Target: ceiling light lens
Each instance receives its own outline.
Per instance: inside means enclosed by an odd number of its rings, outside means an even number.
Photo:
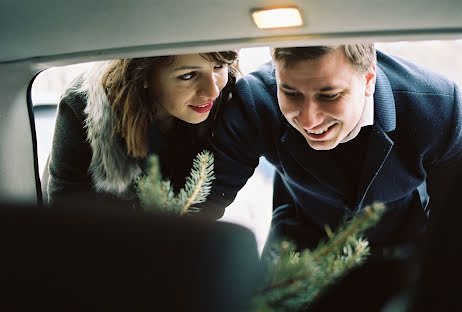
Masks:
[[[253,19],[258,28],[264,29],[273,28],[293,27],[303,25],[302,20],[300,12],[297,8],[279,8],[262,10],[254,11],[252,14]]]

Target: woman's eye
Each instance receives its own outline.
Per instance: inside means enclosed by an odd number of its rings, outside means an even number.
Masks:
[[[191,72],[178,76],[179,79],[187,81],[188,80],[190,80],[196,76],[197,76],[197,72]]]
[[[214,69],[218,69],[219,70],[224,68],[226,68],[224,67],[228,65],[222,65],[224,64],[218,65],[218,64],[214,66]]]

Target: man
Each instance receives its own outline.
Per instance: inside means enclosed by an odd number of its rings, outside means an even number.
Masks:
[[[285,237],[296,242],[299,249],[315,247],[320,240],[326,237],[325,224],[333,228],[374,202],[383,202],[387,209],[379,224],[366,233],[374,254],[381,255],[397,247],[403,256],[410,251],[425,229],[430,210],[427,202],[439,210],[452,194],[448,192],[448,184],[458,183],[462,166],[462,119],[460,91],[455,83],[402,59],[395,58],[376,51],[373,44],[353,44],[328,47],[277,48],[272,51],[273,61],[241,79],[237,84],[231,101],[218,124],[212,139],[212,150],[215,155],[215,170],[216,176],[208,202],[209,208],[215,208],[218,215],[229,204],[254,171],[261,155],[276,167],[272,228],[269,241],[276,237]]]

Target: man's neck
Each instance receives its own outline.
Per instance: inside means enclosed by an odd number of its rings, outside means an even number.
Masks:
[[[340,143],[345,143],[355,138],[359,133],[362,127],[372,125],[374,121],[374,104],[373,95],[365,98],[365,103],[361,117],[359,121],[355,127]]]

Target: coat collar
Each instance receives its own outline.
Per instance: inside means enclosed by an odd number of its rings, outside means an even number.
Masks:
[[[371,187],[373,187],[373,182],[380,171],[385,161],[390,153],[394,143],[386,133],[396,130],[396,109],[393,92],[389,81],[383,71],[377,65],[377,73],[376,86],[374,94],[374,99],[375,105],[374,109],[375,113],[374,124],[368,142],[367,150],[357,192],[355,204],[356,211],[360,209],[366,204],[371,204],[365,202],[366,196]]]
[[[374,97],[374,112],[375,114],[374,121],[379,124],[379,125],[384,132],[390,132],[396,129],[396,111],[394,97],[390,83],[384,72],[377,65],[376,82]]]

